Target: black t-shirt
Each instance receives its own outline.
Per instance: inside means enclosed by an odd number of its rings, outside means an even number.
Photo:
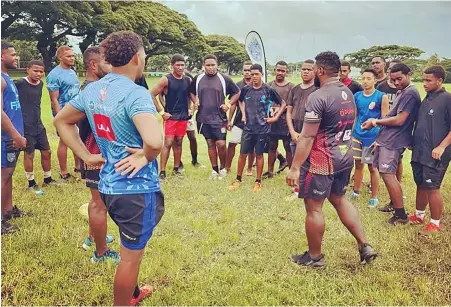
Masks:
[[[318,89],[313,85],[305,89],[302,88],[300,83],[294,87],[290,92],[287,101],[287,105],[293,107],[292,114],[292,118],[294,126],[294,130],[299,133],[301,132],[303,124],[305,113],[305,108],[309,95]]]
[[[364,90],[362,86],[357,82],[353,80],[352,80],[348,87],[352,93],[353,95],[358,92]]]
[[[382,126],[376,139],[376,142],[381,146],[391,149],[400,149],[410,147],[412,142],[412,134],[419,108],[421,103],[421,99],[417,88],[411,84],[403,90],[399,92],[395,99],[393,107],[387,114],[386,118],[395,116],[399,113],[406,112],[409,114],[405,122],[402,126]]]
[[[189,90],[193,94],[198,96],[200,105],[196,117],[196,122],[207,124],[222,124],[227,122],[226,112],[222,110],[221,105],[225,103],[226,96],[230,97],[238,93],[239,89],[229,76],[219,72],[214,75],[209,75],[205,73],[196,76],[191,83]]]
[[[171,120],[188,120],[189,118],[188,107],[189,109],[189,93],[188,89],[191,81],[189,77],[184,76],[180,79],[175,78],[172,74],[168,74],[167,77],[168,81],[167,92],[165,95],[165,112],[171,113]]]
[[[388,83],[388,81],[382,81],[376,88],[376,89],[384,93],[388,96],[389,102],[389,109],[390,111],[393,106],[393,103],[395,100],[396,95],[398,91],[399,90],[395,87],[396,88],[391,87]]]
[[[271,125],[271,135],[282,136],[289,136],[289,131],[286,119],[286,111],[284,111],[277,122]],[[290,92],[295,85],[289,81],[285,86],[280,86],[273,80],[268,84],[278,93],[282,100],[287,101]],[[280,108],[281,107],[280,103],[278,104],[273,104],[271,110],[270,116],[273,117]]]
[[[271,107],[274,103],[279,104],[281,103],[281,98],[277,92],[268,85],[263,83],[261,87],[257,89],[254,88],[250,85],[245,86],[241,91],[239,101],[243,103],[245,107],[246,121],[244,128],[245,131],[251,134],[268,134],[270,131],[270,124],[267,123],[265,119],[269,117]]]
[[[144,75],[139,78],[135,80],[135,84],[139,85],[147,89],[149,89],[148,85],[147,84],[145,76]]]
[[[34,136],[38,135],[44,128],[41,118],[41,100],[42,94],[43,82],[41,82],[37,85],[30,84],[25,78],[21,78],[23,79],[15,80],[14,82],[18,91],[19,100],[21,107],[23,117],[24,127],[24,134]]]
[[[432,93],[428,93],[426,97],[423,101],[419,109],[413,137],[413,144],[412,161],[417,162],[432,168],[446,167],[451,159],[451,146],[447,147],[440,160],[436,160],[432,158],[432,152],[443,140],[451,130],[451,95],[443,87],[440,91]]]
[[[305,163],[302,167],[312,173],[322,175],[332,175],[342,171],[353,167],[354,163],[351,147],[351,142],[352,130],[354,123],[356,111],[356,107],[354,97],[348,87],[338,81],[331,81],[309,95],[305,111],[304,125],[309,123],[316,124],[320,124],[318,132],[316,136],[309,156]]]
[[[380,80],[376,80],[375,84],[375,88],[377,89],[379,85],[386,81],[386,78]]]
[[[242,121],[242,115],[241,110],[239,107],[239,105],[237,105],[236,110],[236,114],[233,123],[233,125],[238,127],[239,128],[244,129],[244,124]],[[238,86],[241,91],[246,85],[246,84],[243,79],[235,84]]]

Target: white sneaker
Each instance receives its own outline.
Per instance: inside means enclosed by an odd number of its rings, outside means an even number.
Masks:
[[[209,178],[211,180],[216,180],[220,178],[218,173],[217,172],[213,170],[210,175]]]
[[[227,176],[227,170],[224,168],[220,170],[219,173],[219,179],[221,180]]]

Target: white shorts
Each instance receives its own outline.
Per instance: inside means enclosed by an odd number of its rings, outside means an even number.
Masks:
[[[241,144],[241,140],[243,132],[243,129],[240,128],[236,126],[233,126],[231,132],[231,136],[229,142],[230,143],[237,144]]]
[[[189,121],[188,119],[187,131],[195,131],[196,129],[195,125],[194,120],[192,117]]]

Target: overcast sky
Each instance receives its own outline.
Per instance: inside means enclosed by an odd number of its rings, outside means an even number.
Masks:
[[[348,2],[328,1],[231,1],[172,1],[163,1],[169,7],[188,16],[198,27],[203,34],[217,34],[233,36],[243,44],[246,34],[251,30],[255,30],[261,35],[265,48],[267,60],[272,63],[281,59],[292,62],[313,58],[319,52],[329,50],[337,52],[341,57],[346,53],[376,45],[396,44],[417,47],[425,51],[424,58],[436,52],[443,57],[451,57],[451,2],[426,2],[404,1],[393,2],[379,1],[375,2],[361,1]]]

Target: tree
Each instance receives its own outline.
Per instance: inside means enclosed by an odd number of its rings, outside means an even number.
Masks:
[[[205,37],[207,44],[211,47],[213,52],[218,59],[219,63],[225,66],[228,73],[237,72],[241,70],[243,62],[244,62],[250,59],[245,49],[244,44],[239,43],[235,38],[229,36],[217,35],[209,35]]]
[[[37,41],[37,48],[42,56],[46,71],[49,71],[53,66],[52,59],[56,52],[58,45],[67,43],[67,35],[82,36],[86,35],[86,29],[92,29],[92,23],[91,18],[94,12],[93,7],[94,3],[86,2],[40,1],[36,2],[26,1],[2,1],[2,37],[10,37],[14,39]]]
[[[360,50],[355,52],[345,54],[344,58],[349,61],[352,66],[357,67],[363,69],[370,66],[371,61],[374,57],[378,56],[382,56],[388,61],[396,59],[403,61],[407,59],[412,59],[420,56],[424,51],[418,48],[405,46],[393,45],[386,45],[382,46],[373,46],[369,48]]]
[[[147,69],[153,71],[163,72],[167,72],[169,70],[170,62],[170,56],[166,55],[157,55],[149,58],[147,65]]]

